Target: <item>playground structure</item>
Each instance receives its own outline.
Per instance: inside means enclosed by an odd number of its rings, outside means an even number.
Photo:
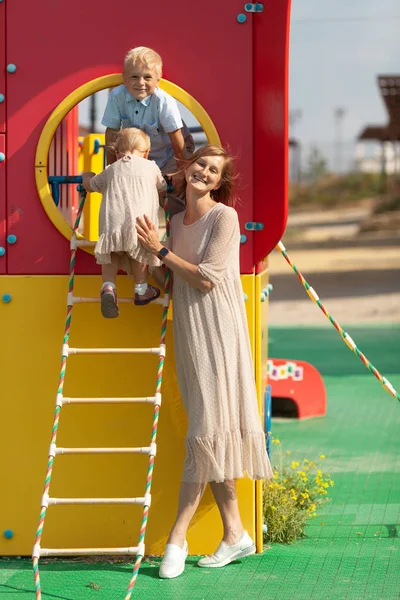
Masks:
[[[70,224],[77,209],[76,184],[61,189],[57,205],[55,177],[78,174],[81,153],[73,108],[88,95],[121,83],[121,59],[129,48],[143,44],[155,48],[164,59],[164,79],[159,84],[188,108],[199,121],[210,142],[228,144],[237,157],[243,183],[238,210],[241,226],[241,269],[260,406],[266,389],[267,333],[267,265],[264,259],[280,240],[286,223],[287,139],[287,65],[289,0],[268,6],[223,0],[217,4],[205,1],[193,22],[183,0],[156,4],[158,18],[147,31],[132,27],[132,20],[93,1],[58,4],[41,12],[38,5],[23,1],[0,3],[0,96],[0,317],[3,343],[0,350],[5,425],[1,438],[5,487],[0,499],[1,530],[0,555],[30,555],[39,513],[57,386],[68,282]],[[174,367],[172,330],[169,326],[156,461],[145,553],[161,555],[174,517],[184,450],[186,420],[179,396]],[[138,538],[141,511],[135,506],[63,506],[50,508],[43,535],[47,547],[112,547],[135,545]],[[140,456],[56,456],[51,495],[65,497],[125,497],[142,495],[147,466]],[[63,406],[59,432],[60,446],[146,446],[151,425],[151,411],[134,405]],[[86,397],[151,396],[157,364],[144,356],[72,356],[65,382],[65,395]],[[75,308],[70,345],[93,347],[151,346],[158,343],[161,314],[159,305],[142,308],[124,305],[117,323],[102,320],[97,305],[83,304]],[[221,531],[216,509],[207,491],[187,538],[191,554],[212,552],[220,539]],[[245,480],[239,482],[238,493],[245,527],[256,539],[258,551],[262,549],[261,484]],[[76,264],[76,295],[94,297],[99,294],[99,271],[89,249],[78,249]],[[94,240],[99,198],[92,196],[88,200],[82,233]],[[133,10],[135,24],[148,22],[147,6],[135,3]],[[77,14],[85,25],[85,35],[71,44],[71,33],[77,29]],[[117,282],[121,296],[131,296],[130,282],[122,275]],[[164,30],[170,21],[178,33],[176,44]],[[107,17],[107,43],[94,43],[104,26]],[[207,31],[207,46],[196,43]],[[21,30],[21,10],[27,27]]]

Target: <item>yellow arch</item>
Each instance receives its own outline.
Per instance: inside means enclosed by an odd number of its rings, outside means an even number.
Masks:
[[[70,94],[58,105],[50,116],[43,129],[37,147],[35,161],[35,175],[38,193],[42,204],[49,218],[60,232],[69,240],[72,233],[72,228],[64,219],[54,203],[47,177],[47,164],[49,151],[52,140],[57,128],[69,111],[85,98],[98,91],[123,84],[122,74],[114,74],[97,78],[79,87]],[[187,92],[172,82],[162,79],[159,86],[189,109],[199,122],[208,139],[209,143],[220,144],[220,139],[217,131],[210,117],[203,107]],[[84,249],[90,252],[90,249]]]

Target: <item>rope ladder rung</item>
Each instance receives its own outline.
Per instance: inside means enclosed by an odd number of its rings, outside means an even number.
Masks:
[[[78,454],[142,454],[155,455],[156,451],[154,443],[152,446],[138,447],[68,447],[56,447],[50,450],[51,453],[55,451],[55,455]]]
[[[40,548],[40,556],[81,556],[94,555],[92,556],[101,555],[138,555],[140,550],[139,545],[134,547],[98,548],[70,548],[66,549],[62,548],[57,549],[45,548]]]
[[[47,497],[44,502],[42,500],[42,506],[46,505],[47,502],[47,506],[70,505],[104,505],[123,504],[140,505],[144,505],[147,499],[147,503],[149,500],[144,497],[122,498],[55,498]]]
[[[67,305],[74,305],[80,303],[100,303],[101,301],[100,297],[93,297],[75,296],[69,293],[67,297]],[[164,295],[164,296],[157,298],[151,302],[148,306],[155,305],[168,306],[169,302],[169,295]],[[134,297],[130,298],[118,297],[118,303],[134,304]],[[141,311],[143,308],[141,306]]]
[[[160,347],[146,348],[74,348],[68,347],[67,354],[61,353],[65,356],[75,355],[82,354],[153,354],[158,355],[162,352]]]
[[[156,396],[140,397],[70,397],[63,397],[57,398],[57,402],[61,405],[78,404],[130,404],[134,403],[149,404],[161,404],[161,394],[157,394]]]

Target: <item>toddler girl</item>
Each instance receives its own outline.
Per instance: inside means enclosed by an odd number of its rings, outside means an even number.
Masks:
[[[103,194],[99,217],[99,238],[94,251],[97,261],[102,267],[101,310],[104,317],[113,318],[119,315],[116,290],[116,277],[120,267],[135,279],[134,305],[145,305],[160,296],[160,290],[147,284],[148,266],[159,266],[160,262],[157,257],[145,250],[137,239],[136,224],[137,217],[147,214],[158,227],[158,215],[159,197],[165,194],[166,184],[160,170],[153,161],[147,160],[150,150],[150,137],[138,128],[127,128],[119,132],[113,145],[118,160],[98,175],[91,173],[83,173],[83,187],[90,192],[99,192]]]

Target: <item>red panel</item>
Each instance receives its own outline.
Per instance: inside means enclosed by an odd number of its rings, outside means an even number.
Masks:
[[[5,80],[6,66],[6,54],[5,31],[6,30],[5,23],[5,16],[6,4],[4,1],[0,3],[0,94],[6,98]],[[0,98],[0,133],[4,133],[6,124],[5,107],[5,99],[2,102]]]
[[[7,5],[7,42],[8,60],[17,65],[17,73],[8,76],[8,95],[7,112],[9,137],[8,160],[8,205],[19,206],[22,216],[18,224],[19,240],[10,258],[10,273],[64,273],[68,267],[67,243],[49,221],[42,208],[36,192],[34,178],[34,155],[40,132],[51,110],[74,89],[95,77],[120,71],[124,53],[135,45],[147,45],[159,51],[164,61],[164,75],[192,94],[208,111],[222,138],[239,157],[238,164],[242,177],[241,204],[238,208],[242,225],[253,218],[252,199],[253,195],[252,74],[252,18],[242,25],[236,21],[238,13],[243,12],[243,0],[204,0],[194,19],[186,0],[176,0],[172,3],[156,0],[152,6],[157,18],[149,21],[148,4],[137,2],[125,5],[123,20],[119,11],[110,11],[107,0],[71,0],[67,3],[50,0],[14,0]],[[242,249],[242,271],[249,272],[253,266],[251,239]],[[93,260],[87,257],[77,262],[80,271],[91,272]],[[70,37],[79,22],[85,24],[85,35]],[[102,43],[99,32],[103,31],[107,20],[107,43]]]
[[[6,228],[6,203],[5,205],[6,197],[6,161],[0,162],[0,248],[4,249],[0,251],[0,275],[5,274],[6,272],[7,257]],[[6,154],[5,134],[0,134],[0,152]],[[3,250],[6,251],[3,255]]]
[[[267,2],[263,12],[254,15],[254,69],[255,87],[254,110],[254,138],[255,160],[254,180],[255,208],[255,221],[265,224],[263,230],[249,233],[249,237],[254,237],[254,264],[264,259],[281,239],[287,220],[287,155],[288,141],[287,118],[288,74],[290,0],[280,0],[276,2]]]

